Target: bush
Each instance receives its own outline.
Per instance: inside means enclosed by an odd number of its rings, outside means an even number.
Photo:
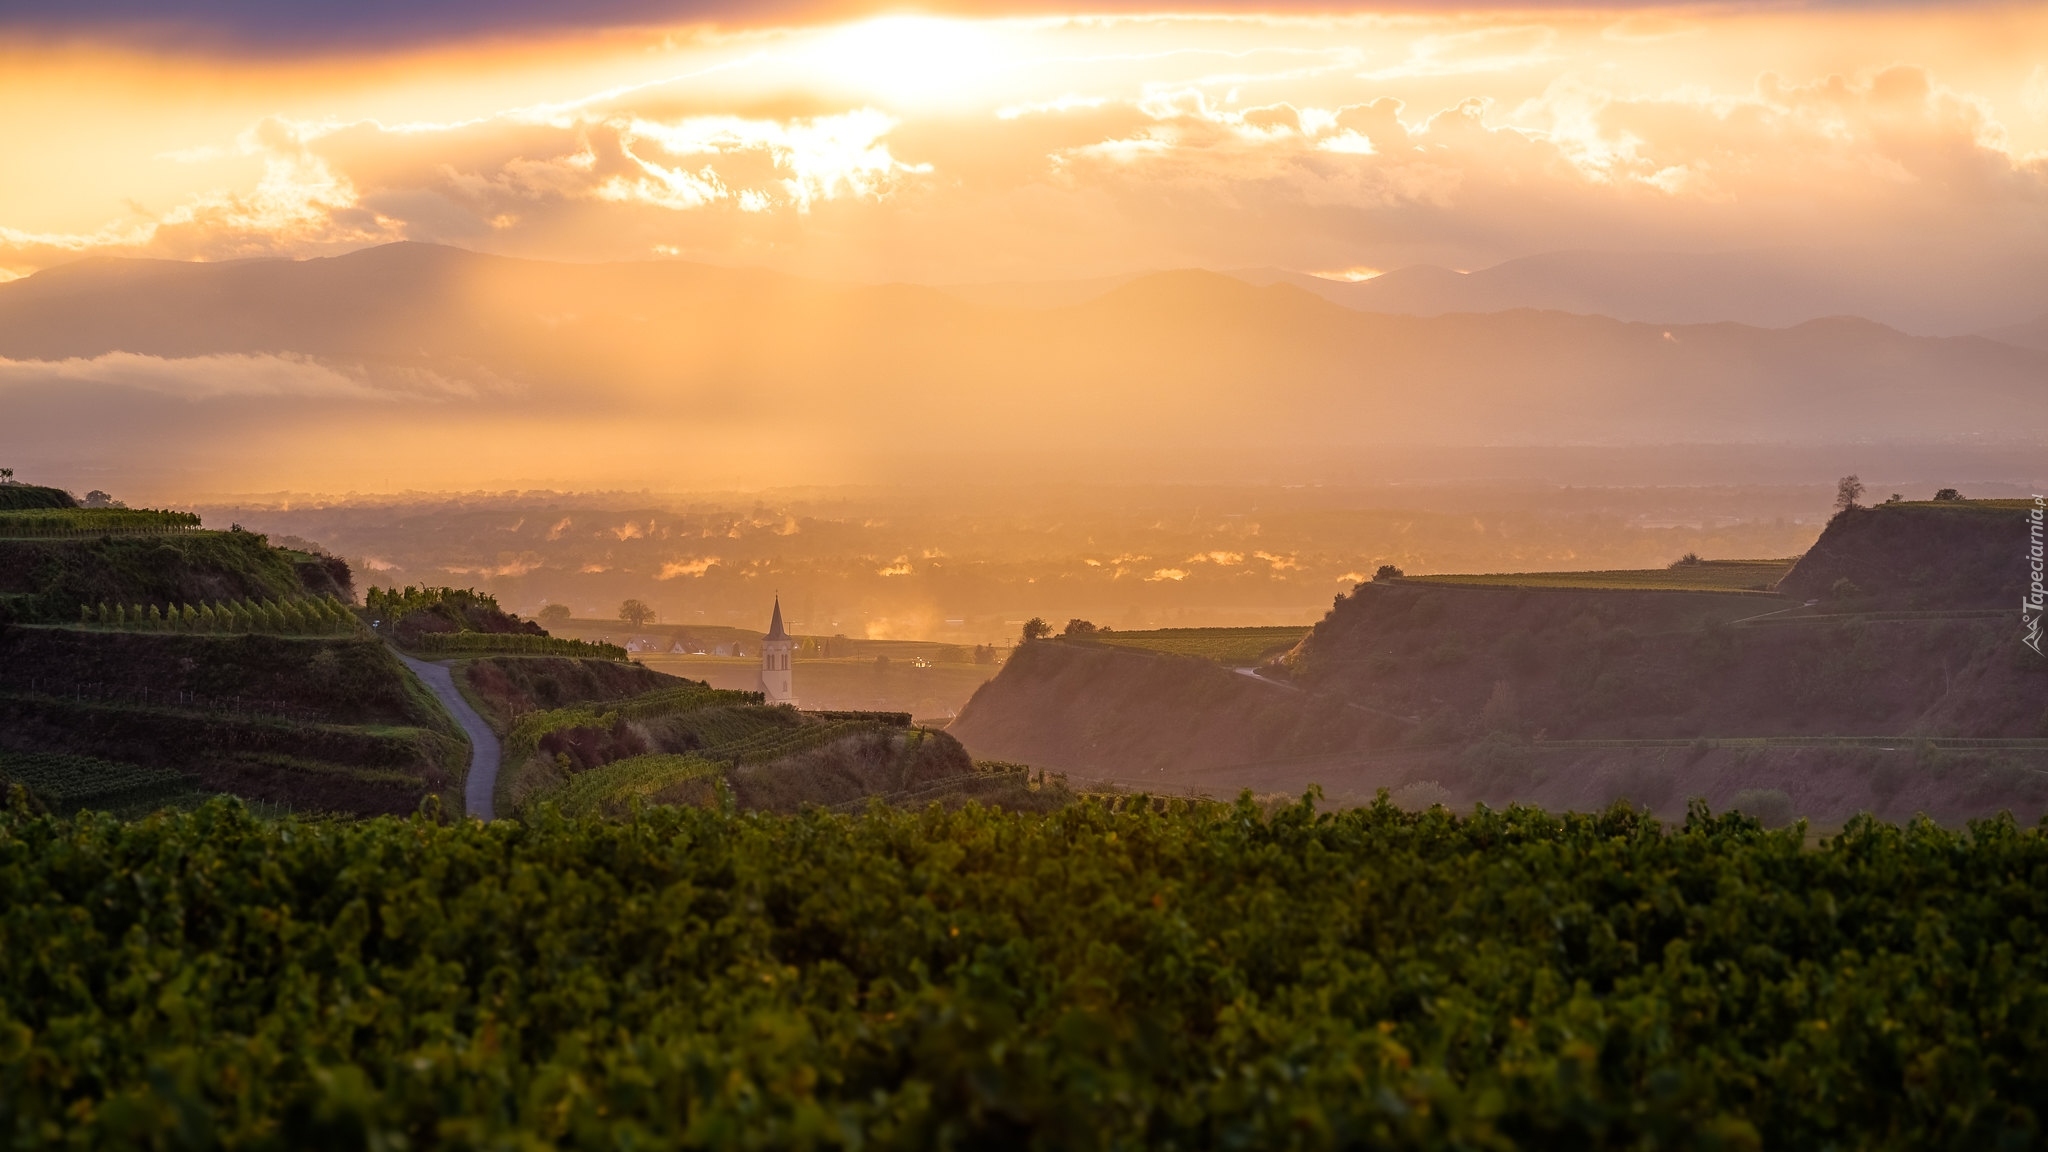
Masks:
[[[1795,817],[1792,801],[1786,793],[1777,789],[1749,789],[1737,792],[1730,803],[1733,809],[1753,817],[1767,828],[1782,828],[1791,823]]]

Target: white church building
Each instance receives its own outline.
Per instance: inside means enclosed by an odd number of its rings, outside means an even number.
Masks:
[[[762,640],[761,665],[758,690],[764,694],[767,703],[797,705],[798,701],[793,691],[792,656],[794,641],[785,629],[778,596],[775,602],[770,628]]]

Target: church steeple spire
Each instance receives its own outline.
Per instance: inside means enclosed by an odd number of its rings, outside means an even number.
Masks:
[[[767,703],[796,705],[797,701],[793,689],[792,661],[794,641],[785,628],[778,595],[776,599],[769,629],[761,641],[761,669],[758,683]]]

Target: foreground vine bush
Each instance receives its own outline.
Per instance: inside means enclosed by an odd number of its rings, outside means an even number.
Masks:
[[[0,813],[0,1128],[15,1145],[203,1147],[1128,1147],[2015,1148],[2035,1145],[2048,1084],[2048,840],[2003,820],[1960,832],[1859,822],[1816,849],[1740,816],[1694,815],[1677,830],[1619,811],[1593,816],[1283,808],[1079,804],[1044,816],[968,809],[777,817],[670,808],[604,821],[263,823],[226,801],[139,822]]]

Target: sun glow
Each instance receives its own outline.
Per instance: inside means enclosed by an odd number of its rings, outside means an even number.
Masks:
[[[1004,51],[1005,39],[999,27],[986,22],[913,15],[884,16],[847,25],[827,33],[818,43],[801,54],[803,61],[820,75],[852,89],[897,103],[954,105],[992,92],[1013,60]]]

